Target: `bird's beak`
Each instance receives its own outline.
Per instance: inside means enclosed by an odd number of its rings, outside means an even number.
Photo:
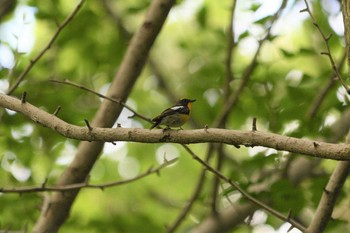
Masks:
[[[196,101],[196,99],[192,99],[194,100],[190,100],[191,103]]]

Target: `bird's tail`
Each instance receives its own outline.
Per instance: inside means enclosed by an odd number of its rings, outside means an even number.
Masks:
[[[160,120],[155,120],[157,121],[151,120],[154,121],[154,124],[149,128],[152,129],[156,127],[160,124]]]

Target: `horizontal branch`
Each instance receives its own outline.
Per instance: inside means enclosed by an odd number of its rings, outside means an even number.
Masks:
[[[328,143],[306,139],[302,139],[275,134],[266,132],[233,130],[213,128],[208,128],[192,130],[168,130],[166,131],[154,129],[153,130],[137,128],[99,128],[91,126],[92,128],[76,126],[65,122],[57,117],[42,110],[27,102],[22,103],[21,100],[8,96],[4,94],[0,94],[0,106],[21,113],[25,115],[35,122],[52,129],[65,137],[85,141],[100,141],[111,142],[122,141],[148,143],[162,143],[164,142],[186,144],[215,142],[213,143],[222,143],[235,146],[241,145],[250,147],[261,146],[289,152],[307,155],[322,158],[337,160],[350,160],[350,145],[346,144],[338,144]]]
[[[177,161],[177,158],[168,161],[166,160],[162,164],[155,168],[150,168],[145,172],[133,178],[105,183],[101,184],[90,184],[86,182],[82,183],[78,183],[58,186],[47,186],[46,181],[40,186],[15,187],[13,188],[0,188],[0,193],[20,193],[45,192],[61,192],[70,190],[74,190],[84,188],[97,189],[101,189],[101,190],[130,183],[141,179],[152,174],[159,174],[162,169],[172,164]]]

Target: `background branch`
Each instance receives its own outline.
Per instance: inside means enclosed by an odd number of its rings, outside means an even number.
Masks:
[[[299,12],[307,12],[311,18],[313,22],[313,23],[318,30],[321,36],[325,43],[327,52],[321,52],[322,55],[326,55],[328,57],[331,64],[331,66],[337,78],[345,89],[348,94],[350,95],[350,90],[349,88],[343,80],[341,76],[337,66],[333,58],[330,48],[329,44],[329,40],[331,39],[332,34],[326,36],[314,17],[312,13],[308,3],[307,0],[304,0],[306,6],[307,7]]]
[[[280,7],[275,14],[274,14],[269,27],[267,30],[266,35],[259,42],[259,44],[257,49],[250,63],[246,68],[240,78],[240,82],[237,89],[231,93],[229,97],[225,100],[225,103],[220,114],[219,113],[213,123],[214,127],[221,127],[228,117],[237,103],[240,95],[242,93],[249,81],[251,76],[253,73],[258,63],[258,56],[264,43],[269,40],[271,33],[272,28],[274,24],[285,7],[287,3],[287,0],[283,0]]]
[[[338,164],[331,176],[325,189],[323,192],[321,199],[318,205],[317,209],[309,226],[305,232],[308,233],[318,233],[324,231],[331,217],[336,201],[345,182],[350,172],[350,162],[346,161],[343,161],[338,163]]]
[[[328,81],[323,87],[320,91],[318,95],[316,96],[312,102],[312,103],[307,112],[306,117],[309,121],[310,120],[316,115],[317,111],[326,97],[330,90],[333,88],[337,81],[334,76],[334,72],[332,72],[332,73],[329,77]],[[345,51],[337,66],[341,70],[345,63],[346,56],[346,52]]]
[[[161,165],[154,168],[150,168],[145,172],[133,178],[119,181],[114,181],[102,184],[91,184],[86,182],[82,183],[70,184],[59,186],[47,186],[45,182],[40,186],[21,187],[7,188],[0,188],[0,193],[13,193],[17,194],[37,192],[59,192],[79,189],[86,188],[99,189],[103,190],[104,189],[131,183],[132,182],[136,181],[153,174],[159,174],[162,169],[176,162],[178,158],[167,161],[164,161]]]
[[[345,38],[346,48],[347,57],[348,71],[348,81],[350,78],[350,22],[350,2],[346,0],[341,0],[342,13],[343,17],[344,27],[345,35],[344,33]]]
[[[343,161],[338,163],[331,176],[323,192],[322,196],[312,220],[306,232],[309,233],[314,233],[323,232],[328,224],[328,223],[331,218],[333,210],[342,188],[350,172],[350,162],[346,161]],[[347,29],[345,29],[345,34],[346,45],[350,44],[350,31]],[[345,16],[344,17],[344,27],[347,28],[350,24],[350,18]],[[328,44],[328,40],[325,40],[327,47],[329,56],[332,62],[331,55],[330,50]],[[347,9],[344,9],[344,2],[343,5],[343,14],[346,15],[348,14]],[[348,133],[347,143],[350,143],[350,130]],[[308,6],[306,0],[305,1],[309,14],[312,16]],[[333,69],[337,70],[335,66],[333,61],[332,64]],[[348,60],[349,62],[350,53],[347,53]],[[323,35],[321,29],[317,26],[321,34]],[[350,6],[345,6],[346,8]],[[335,74],[339,75],[338,73]]]
[[[85,1],[86,0],[81,0],[77,5],[70,15],[59,25],[56,31],[53,36],[49,42],[44,48],[34,59],[30,60],[30,62],[28,66],[24,69],[15,82],[9,89],[7,92],[8,95],[11,95],[23,80],[30,71],[32,68],[40,59],[51,47],[61,32],[73,19],[79,11],[83,5]]]
[[[262,208],[271,214],[282,220],[290,223],[295,227],[302,231],[306,230],[305,229],[303,225],[288,216],[289,217],[285,216],[272,208],[264,203],[263,203],[252,196],[247,192],[243,189],[236,183],[211,166],[206,162],[199,157],[194,153],[186,146],[185,148],[191,155],[194,159],[204,166],[207,170],[215,175],[229,184],[241,194],[245,198],[256,205]]]

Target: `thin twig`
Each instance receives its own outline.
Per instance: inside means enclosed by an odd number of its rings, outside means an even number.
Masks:
[[[77,84],[66,79],[62,81],[60,80],[50,80],[50,81],[55,83],[64,84],[79,88],[83,90],[87,91],[96,95],[101,98],[106,99],[114,103],[122,105],[124,107],[133,113],[133,116],[136,116],[148,122],[150,122],[152,123],[151,119],[148,118],[138,113],[126,104],[119,100],[114,99],[106,96],[97,92],[82,85],[78,84]]]
[[[150,168],[145,172],[133,178],[119,181],[114,181],[102,184],[97,184],[81,183],[71,184],[59,186],[47,186],[45,182],[40,186],[21,187],[13,188],[0,188],[0,193],[21,193],[44,192],[59,192],[84,188],[103,189],[117,186],[130,183],[141,179],[152,174],[157,174],[164,168],[174,163],[178,160],[176,157],[175,159],[164,161],[164,163],[155,168]]]
[[[288,222],[294,226],[296,228],[304,232],[306,228],[300,223],[284,215],[258,200],[252,196],[243,189],[237,184],[233,181],[211,166],[194,153],[188,146],[184,145],[183,147],[185,148],[188,153],[190,153],[193,158],[194,159],[204,166],[208,171],[212,173],[216,176],[228,183],[239,192],[241,193],[243,197],[244,197],[251,202],[264,209],[271,214],[275,216],[283,221]]]
[[[345,89],[348,94],[350,95],[350,89],[345,83],[342,78],[335,62],[333,58],[329,44],[329,41],[332,35],[333,34],[326,36],[317,22],[314,17],[311,11],[308,3],[307,0],[304,0],[306,7],[305,9],[300,10],[300,12],[307,12],[312,20],[314,26],[316,27],[325,43],[326,49],[328,51],[324,52],[321,52],[322,55],[326,55],[329,58],[331,65],[336,77],[340,82]]]
[[[51,47],[57,38],[60,33],[73,19],[77,13],[78,13],[85,1],[86,0],[81,0],[77,5],[70,15],[59,25],[56,31],[51,39],[44,49],[33,59],[32,59],[26,69],[23,70],[23,71],[15,82],[9,89],[7,92],[8,95],[12,94],[19,85],[24,79],[29,72],[36,63]]]

